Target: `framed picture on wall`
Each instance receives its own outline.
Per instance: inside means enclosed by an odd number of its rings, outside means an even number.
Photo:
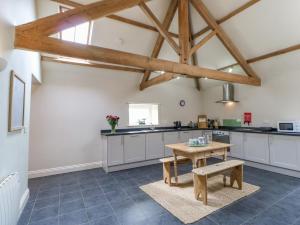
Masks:
[[[25,88],[26,84],[25,83],[20,77],[16,75],[14,71],[11,71],[10,83],[9,104],[9,112],[8,131],[11,132],[21,130],[24,128],[24,120],[25,100]]]

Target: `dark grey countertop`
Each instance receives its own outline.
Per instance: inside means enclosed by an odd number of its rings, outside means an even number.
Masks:
[[[207,128],[203,129],[195,128],[183,127],[180,129],[176,129],[172,127],[158,127],[153,130],[149,128],[135,128],[121,129],[117,129],[116,133],[111,133],[111,130],[101,130],[101,135],[108,136],[128,135],[135,134],[159,133],[164,132],[170,132],[187,131],[200,130],[223,131],[238,132],[249,133],[266,134],[277,135],[296,136],[300,136],[300,133],[284,132],[278,132],[275,127],[271,130],[264,130],[260,128],[236,127],[220,127],[219,129],[215,129]]]

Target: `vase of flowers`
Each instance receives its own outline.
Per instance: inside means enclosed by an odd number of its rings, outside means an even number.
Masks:
[[[119,118],[118,116],[108,115],[107,114],[106,119],[111,127],[111,133],[115,133],[116,131],[116,127],[118,124]]]

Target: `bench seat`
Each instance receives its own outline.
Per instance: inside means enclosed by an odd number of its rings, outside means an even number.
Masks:
[[[236,181],[239,189],[242,190],[243,178],[243,166],[244,162],[240,160],[228,160],[230,161],[226,161],[219,163],[199,168],[193,169],[192,171],[194,175],[194,190],[195,198],[198,200],[201,195],[202,200],[205,205],[207,205],[207,180],[209,176],[213,176],[228,171],[230,171],[230,185],[232,188],[235,181]],[[224,181],[224,187],[226,184],[226,178]]]

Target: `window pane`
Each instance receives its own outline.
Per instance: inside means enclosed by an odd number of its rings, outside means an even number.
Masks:
[[[87,22],[85,23],[84,23],[80,25],[76,26],[76,29],[75,42],[82,44],[87,44],[88,42],[89,25],[91,23]]]
[[[67,29],[63,31],[62,32],[62,40],[69,41],[70,41],[74,42],[75,28],[76,27],[72,27],[72,28]]]
[[[158,108],[158,104],[129,104],[129,125],[157,125],[159,124],[158,117],[158,112],[159,112]]]

